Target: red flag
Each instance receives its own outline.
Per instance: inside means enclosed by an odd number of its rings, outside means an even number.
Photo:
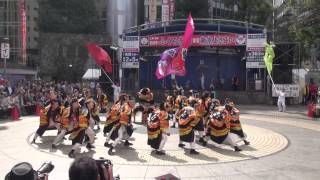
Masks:
[[[106,72],[111,73],[112,71],[112,62],[110,57],[108,53],[103,49],[96,44],[92,43],[87,43],[85,47],[86,47],[89,53],[99,66],[100,65]]]
[[[194,26],[193,18],[192,18],[191,14],[189,14],[187,23],[183,39],[183,42],[181,46],[180,47],[177,57],[172,60],[172,67],[176,69],[183,69],[185,65],[185,60],[187,53],[189,47],[192,41],[192,39],[195,27]]]
[[[183,41],[182,48],[186,48],[188,49],[191,43],[193,34],[194,32],[194,28],[195,30],[193,19],[191,15],[191,13],[190,15],[189,13],[188,20],[185,31]]]

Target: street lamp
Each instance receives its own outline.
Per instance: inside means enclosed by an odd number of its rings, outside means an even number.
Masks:
[[[110,49],[114,50],[115,51],[119,50],[118,49],[118,46],[114,45],[113,45],[109,47],[111,48]]]

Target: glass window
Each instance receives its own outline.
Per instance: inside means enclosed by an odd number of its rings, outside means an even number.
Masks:
[[[160,19],[161,21],[162,17],[162,6],[157,6],[157,20]]]
[[[145,13],[145,18],[148,19],[149,17],[149,6],[147,5],[145,5],[145,10],[144,15]]]

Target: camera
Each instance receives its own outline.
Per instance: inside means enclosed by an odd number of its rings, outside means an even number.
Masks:
[[[109,168],[112,164],[113,163],[109,160],[105,159],[102,157],[101,157],[97,160],[95,160],[97,165],[100,177],[100,180],[107,180],[109,179],[105,179],[105,176],[102,168],[101,167],[102,164],[106,169],[110,169]]]
[[[54,165],[50,162],[46,162],[44,163],[43,163],[39,169],[37,171],[38,176],[41,180],[44,179],[45,175],[45,174],[49,174],[54,168]]]

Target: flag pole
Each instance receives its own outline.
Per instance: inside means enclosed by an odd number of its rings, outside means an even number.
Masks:
[[[99,64],[101,70],[102,70],[109,80],[114,84],[116,84],[114,82],[105,71]]]
[[[274,88],[276,89],[275,86],[272,76],[269,74],[270,79]]]

